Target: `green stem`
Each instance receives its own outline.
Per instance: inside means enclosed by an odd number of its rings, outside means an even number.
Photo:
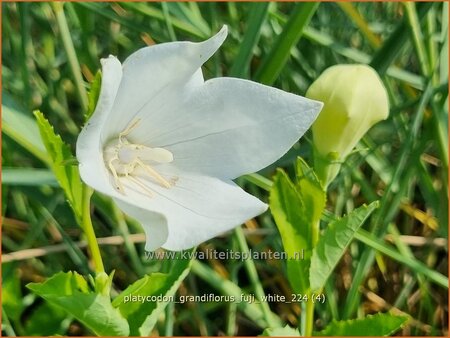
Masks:
[[[314,307],[315,303],[312,300],[312,293],[310,289],[308,292],[308,299],[306,303],[305,313],[305,317],[304,326],[305,324],[304,333],[305,336],[312,336],[314,325]],[[312,244],[312,248],[314,248],[319,240],[320,228],[320,219],[312,226],[312,232],[311,236]],[[328,182],[327,183],[328,186]]]
[[[332,182],[339,172],[341,167],[340,160],[340,155],[336,152],[331,152],[324,156],[314,147],[313,149],[314,157],[314,170],[317,176],[322,184],[324,190],[327,191],[328,185]]]
[[[78,60],[73,42],[71,37],[66,17],[64,13],[63,6],[64,3],[60,2],[53,2],[52,4],[60,32],[62,40],[68,59],[71,70],[75,80],[75,84],[82,108],[86,111],[88,104],[87,94],[83,82],[81,70]]]
[[[82,225],[85,235],[87,239],[88,247],[92,257],[94,264],[94,269],[97,274],[100,273],[105,272],[103,262],[101,256],[100,251],[95,233],[93,227],[90,215],[90,199],[94,190],[86,186],[83,186],[83,200],[82,221]]]
[[[309,292],[308,296],[308,300],[306,303],[306,310],[305,315],[306,319],[305,324],[305,334],[303,334],[307,337],[311,337],[312,335],[314,323],[314,302],[312,302],[311,298],[311,293]]]

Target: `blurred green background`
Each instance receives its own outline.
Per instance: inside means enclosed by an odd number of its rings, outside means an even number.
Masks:
[[[2,261],[2,333],[6,335],[91,335],[82,325],[29,292],[24,286],[29,282],[41,281],[59,271],[75,270],[83,274],[90,273],[89,256],[79,242],[83,236],[47,164],[47,157],[32,113],[36,108],[42,111],[73,150],[87,104],[86,93],[100,65],[100,58],[113,54],[122,60],[143,46],[178,40],[201,41],[216,33],[224,23],[228,25],[230,33],[223,46],[203,67],[205,78],[232,76],[251,79],[302,95],[324,69],[338,63],[368,63],[378,71],[388,89],[391,105],[390,118],[373,128],[344,165],[340,174],[329,189],[328,212],[341,215],[364,203],[380,200],[382,205],[364,228],[372,233],[374,242],[395,250],[407,260],[423,262],[432,270],[448,276],[448,3],[421,3],[245,3],[220,2],[197,3],[65,3],[64,7],[47,3],[9,3],[2,3]],[[359,241],[354,241],[325,288],[327,302],[316,306],[316,328],[320,329],[333,319],[345,319],[391,309],[409,314],[413,320],[397,335],[448,335],[448,289],[428,282],[425,270],[411,268],[377,251]],[[107,272],[115,269],[114,289],[122,290],[145,273],[170,269],[170,262],[145,259],[142,236],[128,237],[128,233],[142,233],[140,226],[119,213],[107,198],[96,194],[93,199],[93,220],[97,236],[102,237],[101,248]],[[167,306],[165,319],[156,328],[160,335],[258,335],[264,327],[252,317],[251,309],[228,303],[187,303]],[[208,260],[197,263],[178,291],[180,295],[225,294],[238,290],[252,293],[255,286],[244,262]],[[292,173],[293,160],[299,155],[309,160],[311,148],[308,135],[279,161],[256,176],[239,179],[239,183],[262,200],[268,200],[264,185],[279,165]],[[281,240],[269,212],[244,226],[247,243],[253,251],[282,251]],[[265,293],[291,295],[283,261],[254,260]],[[204,243],[198,250],[240,250],[240,244],[236,232]],[[272,303],[270,310],[291,326],[298,326],[299,304]],[[125,236],[131,240],[123,244],[114,236]]]

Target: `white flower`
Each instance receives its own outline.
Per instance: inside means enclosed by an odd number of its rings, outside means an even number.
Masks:
[[[123,65],[113,56],[101,60],[103,73],[101,91],[95,112],[81,132],[77,141],[77,155],[81,177],[87,185],[113,198],[124,212],[141,222],[147,236],[146,251],[162,247],[171,250],[187,249],[226,231],[265,211],[268,206],[244,191],[231,181],[242,175],[260,170],[280,158],[308,129],[322,107],[321,103],[249,81],[230,78],[220,78],[204,81],[200,67],[220,47],[227,35],[227,29],[225,25],[217,35],[202,43],[180,42],[166,43],[140,49],[129,57]]]

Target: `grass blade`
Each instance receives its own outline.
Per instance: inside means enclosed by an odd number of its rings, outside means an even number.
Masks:
[[[405,20],[399,24],[397,28],[385,42],[381,48],[376,52],[370,64],[373,68],[377,70],[380,75],[384,75],[389,67],[394,61],[397,56],[407,41],[409,37],[409,31],[407,22]],[[429,9],[433,6],[433,2],[422,2],[418,8],[417,14],[419,22],[425,16]]]
[[[60,33],[67,56],[74,80],[77,91],[80,101],[80,105],[84,112],[87,108],[88,104],[87,94],[85,86],[83,81],[82,74],[80,66],[72,39],[71,35],[63,8],[64,3],[56,2],[57,3],[52,3],[56,18],[60,31]]]
[[[258,42],[262,27],[266,18],[269,5],[270,5],[269,1],[262,3],[253,3],[251,9],[248,23],[243,40],[240,46],[238,54],[230,71],[230,76],[242,77],[247,78],[248,74],[249,65],[252,55],[253,50],[257,43]]]
[[[410,27],[412,37],[419,62],[421,69],[422,74],[426,77],[428,77],[430,73],[430,67],[425,47],[423,43],[424,39],[416,9],[416,4],[413,2],[406,2],[403,4],[406,10],[406,14],[408,21],[409,29]]]
[[[274,45],[255,75],[255,79],[260,82],[269,85],[273,84],[277,78],[287,61],[290,55],[291,48],[297,44],[301,37],[304,29],[308,24],[311,18],[319,6],[319,3],[310,2],[306,3],[300,3],[296,5],[282,33],[278,37]]]
[[[370,247],[403,264],[407,266],[416,272],[419,273],[428,278],[436,284],[440,286],[448,289],[448,285],[449,281],[447,277],[436,271],[431,269],[424,264],[412,258],[402,254],[391,247],[385,244],[374,236],[374,235],[362,229],[361,229],[356,232],[355,237],[358,240],[364,243]]]

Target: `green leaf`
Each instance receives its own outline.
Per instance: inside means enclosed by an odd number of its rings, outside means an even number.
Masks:
[[[100,95],[101,86],[102,78],[102,74],[100,70],[96,72],[96,74],[92,83],[90,89],[88,93],[88,105],[87,110],[85,116],[85,121],[88,121],[94,112],[97,104],[98,99]]]
[[[365,205],[353,211],[349,214],[329,224],[323,235],[319,239],[317,244],[313,251],[309,275],[311,289],[314,291],[321,289],[332,272],[353,238],[356,232],[368,217],[378,206],[378,202],[374,202],[367,206]]]
[[[29,283],[27,287],[50,303],[55,305],[63,309],[74,317],[99,336],[114,336],[118,335],[125,336],[129,335],[129,328],[126,319],[122,317],[118,309],[113,308],[109,297],[90,291],[86,280],[80,275],[75,272],[60,272],[42,283]]]
[[[322,213],[325,207],[326,201],[326,194],[320,181],[314,171],[300,156],[297,160],[296,167],[297,189],[301,197],[303,203],[308,214],[308,218],[313,224],[320,221]]]
[[[123,316],[128,320],[130,327],[130,335],[149,336],[159,316],[169,302],[170,297],[174,296],[176,291],[190,270],[191,263],[190,259],[185,259],[178,256],[178,260],[176,258],[169,274],[158,273],[153,273],[140,279],[131,285],[118,296],[113,302],[113,306],[118,308]],[[138,301],[138,298],[133,299],[132,297],[140,297],[165,296],[167,300],[155,301]]]
[[[271,189],[270,194],[269,202],[272,214],[282,237],[283,245],[288,258],[287,265],[287,272],[289,281],[293,289],[297,293],[306,293],[309,288],[309,272],[310,262],[313,246],[313,227],[318,227],[321,215],[325,205],[326,199],[326,195],[319,180],[313,170],[306,163],[303,159],[298,158],[296,169],[297,182],[295,185],[282,170],[278,171]]]
[[[300,334],[298,330],[290,327],[291,326],[286,325],[285,327],[275,328],[266,328],[260,336],[266,336],[281,337],[296,336],[300,336]]]
[[[288,260],[287,262],[288,278],[293,289],[297,293],[305,293],[309,287],[308,275],[309,261],[308,254],[304,255],[306,259],[299,259],[299,253],[308,252],[310,258],[311,246],[311,227],[306,217],[305,210],[300,194],[285,172],[279,169],[275,177],[273,185],[270,193],[269,202],[271,211],[281,236],[284,249],[287,255]]]
[[[70,161],[74,158],[68,145],[64,143],[60,136],[54,132],[53,128],[48,121],[40,111],[35,111],[34,114],[36,118],[41,136],[43,142],[51,159],[50,166],[59,184],[64,191],[67,198],[78,220],[81,220],[82,214],[83,185],[80,178],[77,166],[67,165],[67,161]]]
[[[348,320],[342,321],[333,321],[322,331],[313,333],[314,336],[387,336],[391,335],[400,329],[409,319],[409,317],[405,315],[396,315],[389,313],[379,313],[374,315],[369,315],[361,319]]]

